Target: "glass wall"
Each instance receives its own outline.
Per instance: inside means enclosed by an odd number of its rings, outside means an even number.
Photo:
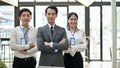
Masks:
[[[14,7],[12,6],[0,6],[0,38],[9,38],[10,36],[10,32],[11,28],[14,28]]]
[[[58,10],[58,15],[55,21],[56,21],[56,24],[62,27],[66,28],[67,24],[66,21],[67,23],[67,6],[57,6]],[[47,21],[45,17],[45,8],[48,6],[36,6],[36,15],[35,13],[36,19],[36,28],[43,26],[47,24]]]
[[[93,60],[91,59],[96,60],[100,60],[100,7],[90,7],[90,22],[89,20],[90,24],[90,59]]]
[[[37,6],[35,7],[36,9],[36,13],[35,11],[36,19],[36,28],[46,25],[47,22],[45,16],[45,8],[48,6]]]
[[[11,29],[14,28],[14,6],[0,6],[0,43],[2,43],[2,45],[0,45],[0,60],[2,61],[9,62],[7,61],[12,61],[13,59],[13,53],[10,49],[9,43],[10,33]]]
[[[117,59],[120,59],[120,42],[119,44],[120,40],[120,7],[117,7]]]
[[[111,19],[111,10],[110,12],[111,8],[110,6],[103,6],[103,12],[102,10],[103,14],[103,28],[102,26],[103,33],[102,31],[103,39],[102,38],[103,42],[102,45],[103,43],[103,60],[111,60],[111,54],[112,40],[112,27],[111,23],[112,25],[111,21],[110,17]],[[109,11],[109,12],[108,13],[108,11]],[[109,19],[109,20],[108,21],[108,19]]]

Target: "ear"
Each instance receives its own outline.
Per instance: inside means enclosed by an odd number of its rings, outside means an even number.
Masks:
[[[56,14],[56,18],[58,15],[59,14]]]
[[[67,20],[67,24],[70,24],[69,21],[70,20]]]

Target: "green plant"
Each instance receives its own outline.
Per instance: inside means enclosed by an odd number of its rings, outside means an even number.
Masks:
[[[6,67],[5,63],[0,61],[0,68],[6,68]]]

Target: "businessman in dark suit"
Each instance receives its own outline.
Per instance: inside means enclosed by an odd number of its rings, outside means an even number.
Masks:
[[[56,6],[48,6],[45,11],[45,15],[47,19],[48,23],[48,24],[42,27],[39,27],[37,33],[37,45],[40,52],[41,50],[41,53],[39,61],[39,67],[42,68],[52,68],[50,67],[55,68],[53,67],[58,68],[64,68],[64,66],[63,55],[62,50],[67,50],[68,48],[68,41],[67,41],[65,29],[61,27],[56,25],[55,22],[56,16],[57,18],[58,8],[57,10]]]

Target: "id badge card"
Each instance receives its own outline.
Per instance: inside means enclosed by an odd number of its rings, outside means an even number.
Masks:
[[[25,45],[25,38],[21,38],[20,41],[21,45]]]
[[[75,38],[70,38],[70,45],[75,45]]]

